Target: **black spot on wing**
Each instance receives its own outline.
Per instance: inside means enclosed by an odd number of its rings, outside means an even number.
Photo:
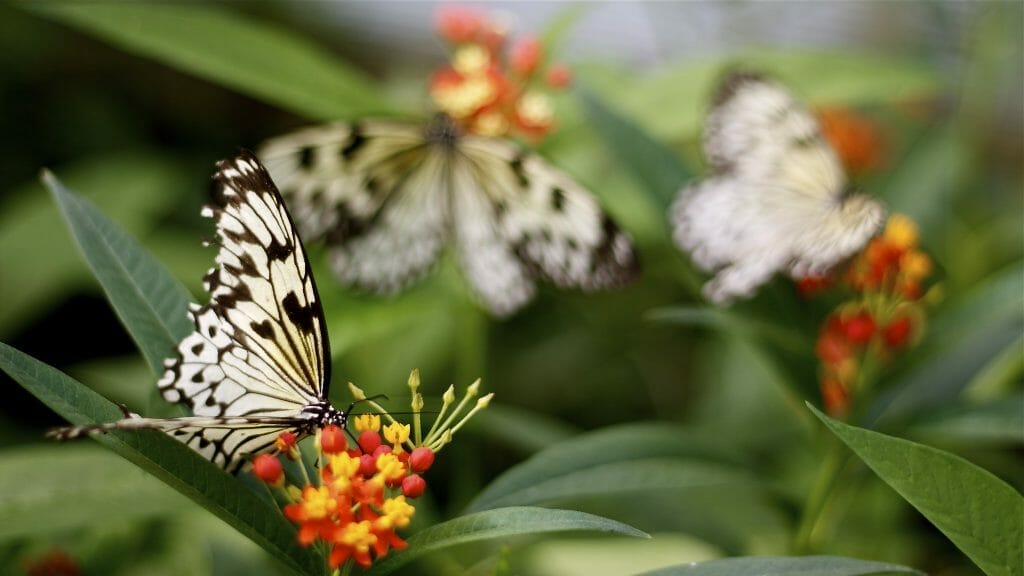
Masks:
[[[755,72],[743,70],[737,70],[728,74],[719,84],[716,92],[713,98],[713,104],[717,106],[721,105],[728,101],[744,86],[750,83],[760,82],[764,81],[764,77]]]
[[[342,157],[346,160],[350,160],[354,154],[356,154],[366,141],[366,139],[363,133],[363,127],[359,124],[353,124],[346,144],[342,147],[340,152]]]
[[[564,191],[560,188],[556,187],[552,189],[551,204],[553,210],[560,213],[564,210],[565,198]]]
[[[530,182],[524,170],[523,163],[525,157],[524,153],[521,152],[515,156],[509,164],[515,176],[520,187],[524,190],[528,189]]]
[[[265,249],[267,256],[271,259],[279,261],[284,261],[291,257],[294,251],[294,244],[288,242],[280,243],[275,240],[274,239]]]
[[[266,339],[272,339],[274,335],[274,330],[270,320],[265,320],[261,322],[252,322],[250,325],[251,329],[258,335]]]
[[[315,149],[311,146],[305,146],[299,150],[299,164],[304,168],[308,169],[313,166],[315,157]]]
[[[313,323],[314,317],[313,302],[305,306],[300,303],[297,296],[294,292],[290,292],[281,302],[284,311],[291,322],[305,333],[312,333],[314,329]]]

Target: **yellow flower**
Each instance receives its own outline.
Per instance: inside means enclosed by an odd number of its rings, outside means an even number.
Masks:
[[[473,125],[473,132],[485,136],[500,136],[505,134],[509,128],[509,123],[505,116],[499,112],[495,111],[490,111],[484,113],[477,117]]]
[[[358,432],[368,431],[366,430],[377,431],[380,429],[380,416],[376,414],[362,414],[355,418],[355,427]]]
[[[898,248],[907,249],[916,245],[918,238],[918,232],[916,224],[907,216],[900,214],[891,214],[884,232],[884,237],[887,243],[892,245]]]
[[[405,528],[408,525],[415,511],[414,507],[407,503],[404,494],[399,496],[385,500],[382,506],[383,515],[377,519],[378,526],[383,529]]]
[[[401,445],[408,440],[411,428],[408,424],[403,425],[396,421],[384,428],[384,435],[387,441],[393,445],[397,451],[401,451]]]
[[[930,275],[932,265],[931,260],[925,253],[915,250],[904,253],[901,257],[900,262],[901,271],[909,278],[913,280],[918,280]]]
[[[490,56],[486,48],[479,44],[467,44],[458,48],[454,53],[452,63],[454,69],[464,76],[468,76],[480,73],[485,71],[490,63]]]
[[[385,483],[392,483],[401,481],[406,476],[406,466],[392,453],[384,453],[377,457],[377,462],[378,476],[382,477]]]
[[[307,486],[303,492],[302,510],[305,514],[307,520],[323,519],[333,513],[337,506],[336,500],[331,496],[328,487],[322,487]]]
[[[363,552],[368,551],[370,547],[376,543],[377,537],[371,531],[371,522],[364,519],[363,521],[350,523],[337,533],[335,537],[335,543],[342,544]]]

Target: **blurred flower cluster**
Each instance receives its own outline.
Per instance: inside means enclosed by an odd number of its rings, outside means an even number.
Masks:
[[[315,442],[318,473],[311,478],[303,462],[296,435],[286,431],[276,440],[276,453],[259,455],[253,461],[253,474],[275,490],[285,516],[299,527],[298,540],[303,547],[322,543],[327,549],[327,563],[332,570],[350,561],[364,568],[390,551],[404,549],[407,543],[398,536],[397,531],[408,526],[415,511],[410,501],[421,496],[427,487],[422,475],[432,466],[436,454],[475,413],[489,405],[492,393],[480,398],[467,410],[479,391],[479,379],[469,387],[461,402],[452,409],[455,399],[453,386],[444,394],[442,408],[432,428],[424,437],[419,424],[424,401],[418,392],[419,376],[415,370],[408,380],[412,395],[413,425],[400,423],[354,385],[349,385],[356,401],[368,404],[380,413],[364,414],[352,418],[358,436],[350,447],[346,431],[337,426],[327,426],[318,431]],[[301,475],[300,484],[289,483],[282,458],[296,463]],[[382,426],[382,418],[389,423]]]
[[[472,8],[450,6],[439,9],[436,23],[439,34],[450,45],[451,55],[449,65],[435,73],[431,81],[430,94],[438,109],[447,114],[468,132],[488,136],[500,136],[516,133],[536,138],[542,137],[552,129],[554,124],[553,104],[545,89],[562,89],[570,83],[570,71],[563,65],[547,65],[548,56],[543,45],[538,38],[530,36],[519,39],[506,50],[509,27],[495,20],[488,20],[483,13]]]
[[[851,292],[852,296],[836,308],[825,321],[816,344],[816,353],[822,364],[821,386],[824,405],[829,413],[838,416],[845,415],[857,395],[863,395],[872,384],[878,367],[888,362],[900,351],[919,339],[924,329],[925,316],[921,284],[931,271],[931,259],[917,247],[918,231],[913,221],[901,214],[892,214],[889,219],[883,233],[872,240],[853,260],[841,277],[841,284]],[[809,278],[801,281],[800,287],[805,293],[820,290],[833,285],[837,280],[829,278]]]
[[[819,108],[816,113],[824,137],[832,146],[846,170],[854,174],[862,174],[882,167],[888,154],[887,140],[878,124],[870,118],[844,107]]]

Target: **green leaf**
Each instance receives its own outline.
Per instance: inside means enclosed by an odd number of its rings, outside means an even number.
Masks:
[[[387,108],[382,103],[379,92],[363,74],[347,66],[337,58],[300,36],[206,4],[113,2],[101,3],[48,2],[24,4],[29,10],[94,35],[132,53],[153,58],[165,64],[313,119],[333,119],[385,112]]]
[[[0,275],[2,282],[3,305],[0,309],[0,338],[16,332],[36,315],[90,281],[90,275],[66,233],[51,199],[41,192],[39,180],[33,180],[11,191],[0,212]],[[176,201],[173,191],[182,187],[182,172],[172,160],[143,152],[93,158],[69,166],[61,173],[88,193],[88,197],[132,234],[143,235],[152,229],[154,224]]]
[[[582,89],[580,94],[589,118],[612,151],[620,160],[644,186],[657,206],[664,208],[669,206],[684,183],[691,179],[692,175],[673,150],[649,136],[646,132],[624,116],[612,109],[590,90]]]
[[[408,547],[402,552],[396,553],[375,564],[366,574],[376,576],[387,574],[415,559],[429,553],[468,543],[490,540],[505,540],[511,537],[570,531],[593,531],[647,538],[647,534],[623,523],[578,511],[528,507],[509,507],[480,512],[459,517],[423,530],[408,539]]]
[[[746,478],[733,467],[705,461],[709,459],[729,459],[729,454],[721,452],[721,447],[707,440],[692,435],[677,427],[660,424],[639,424],[622,426],[598,431],[554,445],[504,473],[479,494],[466,510],[471,512],[512,505],[533,504],[569,497],[661,488],[680,488],[745,482]]]
[[[750,340],[761,339],[775,345],[784,350],[804,355],[810,347],[807,338],[796,331],[773,323],[760,320],[750,316],[742,316],[731,311],[717,308],[706,307],[678,306],[674,307],[654,309],[647,314],[648,318],[655,321],[713,328],[732,335],[737,335]]]
[[[65,446],[37,446],[11,448],[0,451],[0,541],[15,538],[107,523],[121,523],[133,518],[162,514],[171,514],[188,506],[189,502],[150,476],[110,452],[90,443],[82,443]]]
[[[294,571],[301,574],[320,573],[323,561],[311,551],[298,546],[295,528],[287,521],[274,503],[258,496],[239,481],[183,444],[160,432],[147,430],[130,432],[118,431],[98,436],[96,440],[202,506],[268,551]],[[57,370],[0,342],[0,367],[24,388],[56,412],[74,424],[115,421],[123,416],[117,407],[91,390]]]
[[[900,565],[834,556],[808,556],[806,557],[741,557],[721,559],[694,564],[685,564],[646,572],[639,576],[749,576],[753,574],[761,576],[864,576],[876,574],[899,573],[924,574],[914,569]]]
[[[42,177],[61,210],[82,252],[107,295],[117,314],[140,349],[154,373],[161,374],[163,361],[175,348],[178,342],[190,332],[192,327],[185,313],[191,298],[187,290],[141,247],[134,239],[106,217],[88,201],[65,188],[53,174],[45,170]]]
[[[842,423],[823,414],[808,403],[812,412],[880,477],[930,521],[989,576],[1020,575],[1024,570],[1024,498],[1011,487],[987,471],[957,456],[934,448]]]
[[[929,416],[911,426],[910,431],[913,435],[930,439],[963,443],[975,448],[981,443],[1003,443],[1020,446],[1024,444],[1024,391],[980,405],[959,406],[953,409]],[[1020,340],[1014,353],[1019,356],[1020,352]]]

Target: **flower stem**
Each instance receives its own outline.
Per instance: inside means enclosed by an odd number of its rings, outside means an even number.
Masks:
[[[833,436],[829,441],[825,457],[819,469],[817,477],[805,504],[793,545],[793,554],[809,554],[815,549],[814,534],[815,530],[820,523],[839,476],[848,456],[842,443]]]

